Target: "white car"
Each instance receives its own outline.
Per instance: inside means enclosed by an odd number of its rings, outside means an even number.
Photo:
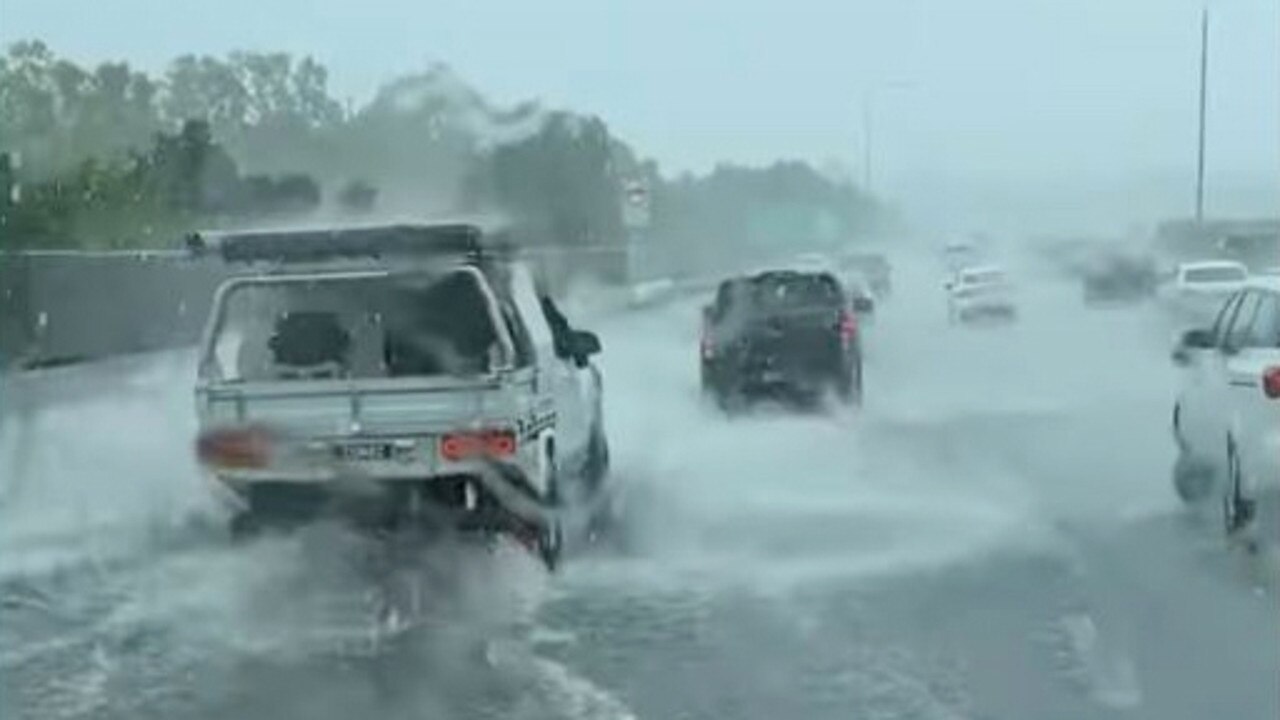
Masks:
[[[1239,262],[1220,260],[1181,263],[1174,271],[1172,281],[1163,293],[1166,300],[1174,311],[1197,323],[1208,323],[1226,299],[1241,289],[1249,277],[1248,269]]]
[[[982,318],[993,318],[1009,320],[1016,318],[1017,312],[1011,284],[1004,270],[997,266],[983,266],[961,269],[946,285],[948,296],[948,317],[951,323],[966,322]]]
[[[792,265],[793,269],[804,272],[820,272],[835,273],[838,269],[836,263],[828,256],[824,254],[816,252],[807,252],[797,255]]]
[[[1224,303],[1211,327],[1186,331],[1173,352],[1174,361],[1186,368],[1185,379],[1173,411],[1173,429],[1180,453],[1172,475],[1177,493],[1187,502],[1218,499],[1227,531],[1231,534],[1250,524],[1260,490],[1280,487],[1280,279],[1254,279]]]

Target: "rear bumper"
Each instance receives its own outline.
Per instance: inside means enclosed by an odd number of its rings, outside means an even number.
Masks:
[[[844,377],[851,375],[855,361],[850,357],[826,363],[797,367],[779,367],[748,365],[725,366],[709,371],[708,384],[717,388],[743,394],[767,395],[782,392],[816,392],[826,389]]]
[[[494,462],[467,472],[423,477],[375,478],[304,477],[262,473],[211,473],[216,495],[233,514],[249,514],[267,523],[300,524],[326,518],[370,528],[400,527],[407,523],[471,530],[500,530],[549,524],[555,511],[546,499],[537,494],[524,471],[515,465]]]

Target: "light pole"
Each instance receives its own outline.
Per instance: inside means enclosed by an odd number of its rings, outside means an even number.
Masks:
[[[1206,144],[1206,104],[1208,60],[1208,35],[1209,15],[1207,5],[1202,11],[1201,34],[1201,47],[1199,89],[1199,112],[1197,158],[1197,168],[1195,202],[1195,220],[1197,227],[1202,226],[1204,217],[1205,152]]]
[[[908,90],[915,87],[915,83],[910,81],[893,81],[875,86],[864,90],[862,106],[863,144],[863,188],[868,197],[872,194],[874,155],[874,119],[876,94],[897,91]]]
[[[872,92],[866,91],[863,98],[863,118],[864,140],[863,145],[864,155],[863,160],[864,180],[863,185],[864,191],[869,197],[872,193],[872,185],[873,131]]]

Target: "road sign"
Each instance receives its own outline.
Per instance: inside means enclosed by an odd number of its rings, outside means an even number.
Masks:
[[[630,181],[625,184],[623,194],[623,220],[626,227],[630,229],[642,229],[648,227],[651,218],[649,190],[643,182],[637,181]]]

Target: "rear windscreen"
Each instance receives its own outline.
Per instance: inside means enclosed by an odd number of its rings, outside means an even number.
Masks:
[[[1241,268],[1223,266],[1221,267],[1207,267],[1186,269],[1184,276],[1186,281],[1194,283],[1229,282],[1236,282],[1246,279],[1246,272]]]
[[[840,287],[834,279],[826,274],[794,274],[761,276],[752,280],[750,290],[753,302],[757,308],[767,310],[812,307],[827,307],[839,305],[842,301]]]
[[[251,381],[453,375],[466,376],[489,372],[498,339],[484,294],[473,274],[457,272],[439,276],[387,276],[270,281],[236,286],[223,297],[206,371],[224,381]]]
[[[969,273],[965,273],[962,277],[962,284],[969,285],[993,285],[1005,283],[1005,277],[1002,271],[996,270],[990,270],[988,271],[980,271]]]

